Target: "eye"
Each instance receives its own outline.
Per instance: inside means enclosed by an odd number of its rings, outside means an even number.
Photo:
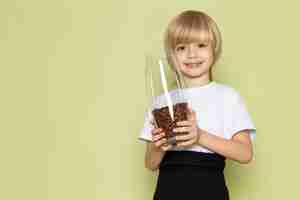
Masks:
[[[203,48],[207,47],[207,44],[203,43],[199,43],[198,46],[199,48]]]
[[[181,45],[177,46],[175,50],[177,51],[181,51],[185,50],[185,46],[184,45]]]

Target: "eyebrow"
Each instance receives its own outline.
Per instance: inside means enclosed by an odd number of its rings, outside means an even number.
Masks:
[[[182,45],[186,45],[191,43],[204,44],[210,44],[210,41],[208,40],[204,40],[206,41],[198,41],[184,42],[179,43],[174,46],[176,47]]]

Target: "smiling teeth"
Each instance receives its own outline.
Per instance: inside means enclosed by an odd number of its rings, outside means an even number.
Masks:
[[[187,64],[186,63],[187,67],[191,67],[192,68],[196,67],[202,63],[189,63],[191,64]]]

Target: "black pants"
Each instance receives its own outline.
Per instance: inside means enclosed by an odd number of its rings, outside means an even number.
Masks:
[[[160,165],[159,174],[156,188],[153,200],[229,200],[229,195],[223,173],[225,165],[225,159],[223,156],[216,154],[188,151],[167,151]]]

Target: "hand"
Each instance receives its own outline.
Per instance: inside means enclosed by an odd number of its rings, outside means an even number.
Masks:
[[[178,127],[173,129],[174,132],[177,133],[181,133],[186,132],[187,134],[182,135],[178,135],[176,136],[177,146],[182,147],[188,147],[198,143],[198,142],[200,135],[200,130],[198,127],[197,123],[196,114],[193,110],[189,108],[188,119],[187,121],[181,121],[176,124]]]
[[[165,134],[161,128],[153,128],[151,132],[152,134],[152,141],[155,147],[160,150],[165,151],[166,151],[172,148],[172,145],[171,145],[167,143],[167,139],[165,138]]]

